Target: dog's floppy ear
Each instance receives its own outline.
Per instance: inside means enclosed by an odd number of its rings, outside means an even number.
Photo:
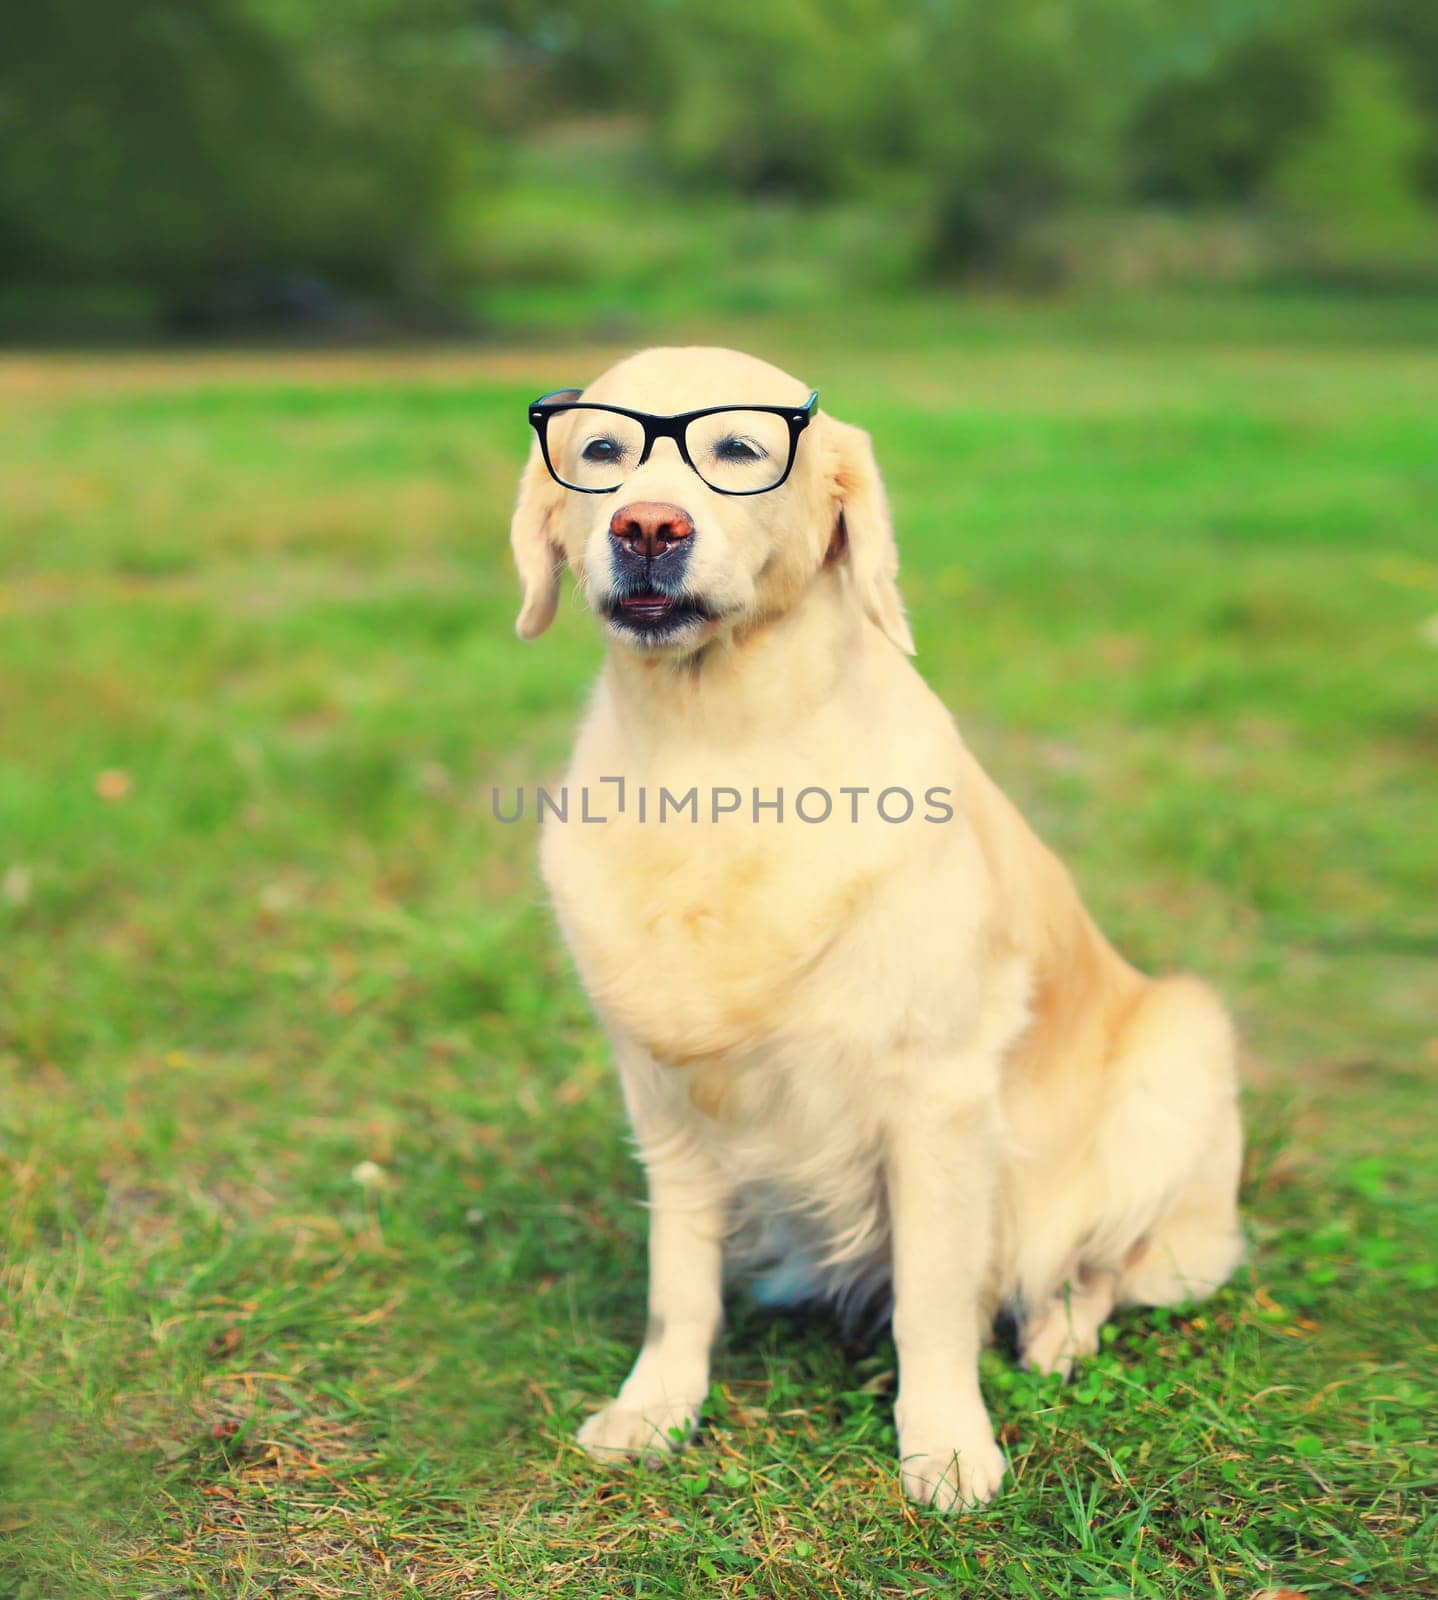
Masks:
[[[903,653],[913,655],[915,648],[896,582],[898,558],[886,497],[867,432],[826,416],[825,425],[829,440],[831,490],[837,511],[832,548],[838,560],[846,560],[857,595],[866,614]]]
[[[560,492],[549,475],[536,440],[520,481],[519,495],[511,523],[511,546],[522,589],[522,602],[515,629],[521,639],[536,639],[550,625],[556,613],[564,567],[564,554],[557,537],[557,519],[562,502]]]

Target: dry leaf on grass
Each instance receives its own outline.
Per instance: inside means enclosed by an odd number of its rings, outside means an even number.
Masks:
[[[105,769],[97,775],[94,786],[96,795],[105,802],[115,802],[125,799],[132,790],[132,779],[128,773],[119,769]]]

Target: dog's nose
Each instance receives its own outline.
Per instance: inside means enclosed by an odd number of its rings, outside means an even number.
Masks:
[[[652,560],[664,555],[694,534],[694,525],[688,513],[677,505],[657,502],[635,502],[617,510],[609,522],[609,536],[626,551]]]

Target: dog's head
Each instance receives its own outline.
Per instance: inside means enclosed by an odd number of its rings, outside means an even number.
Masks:
[[[510,537],[524,593],[516,630],[523,639],[539,636],[554,617],[566,564],[611,641],[630,651],[692,656],[722,636],[782,615],[798,602],[826,566],[839,566],[848,596],[902,651],[914,650],[896,586],[897,556],[883,490],[867,434],[810,408],[808,387],[762,360],[719,348],[655,348],[624,359],[589,386],[530,411],[538,435],[522,479]]]

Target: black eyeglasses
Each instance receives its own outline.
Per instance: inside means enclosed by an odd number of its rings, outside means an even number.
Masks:
[[[564,389],[542,396],[529,406],[529,421],[536,431],[547,468],[557,483],[579,492],[598,494],[616,492],[627,478],[647,461],[659,438],[673,439],[684,462],[714,491],[730,495],[758,494],[778,488],[791,473],[800,435],[815,416],[819,391],[813,391],[803,406],[714,407],[667,417],[579,401],[580,389]]]

